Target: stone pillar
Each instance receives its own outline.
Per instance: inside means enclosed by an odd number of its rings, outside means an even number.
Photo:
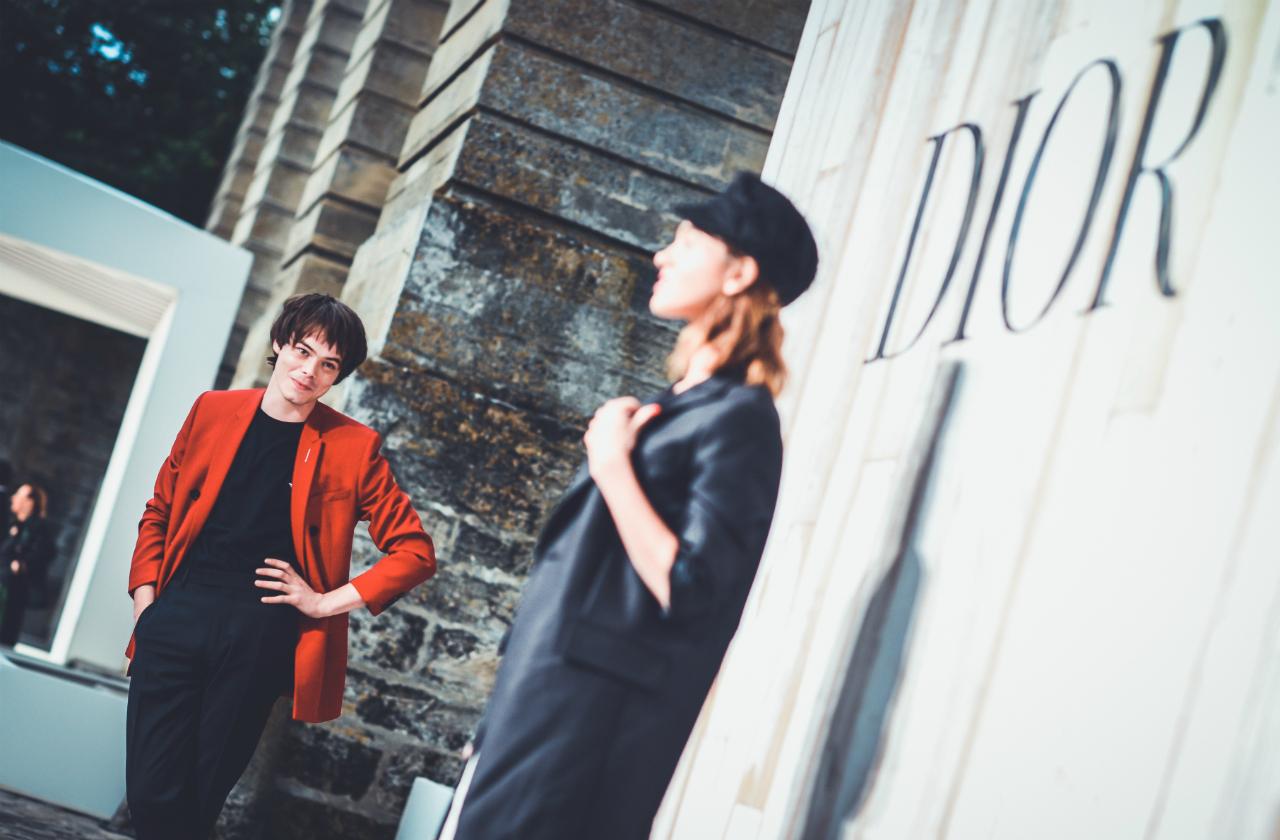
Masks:
[[[250,329],[268,306],[294,219],[353,44],[360,27],[366,0],[314,0],[307,15],[279,103],[274,111],[256,167],[243,199],[243,208],[229,240],[254,252],[254,263],[236,324],[237,331]],[[258,346],[248,348],[229,345],[227,355],[239,358],[231,382],[236,388],[253,384],[265,365],[265,355]]]
[[[356,252],[343,292],[370,328],[371,358],[350,383],[342,408],[384,433],[386,452],[438,545],[441,572],[382,616],[353,613],[345,717],[329,726],[288,726],[270,836],[303,837],[317,826],[339,826],[343,838],[390,837],[414,775],[453,785],[460,767],[457,752],[469,739],[496,672],[496,644],[511,619],[538,527],[582,456],[580,440],[586,417],[607,397],[656,390],[677,329],[648,315],[652,250],[663,244],[676,220],[665,208],[718,190],[739,169],[760,170],[807,9],[802,1],[665,3],[628,0],[457,0],[450,7],[376,231]],[[355,573],[377,560],[377,551],[365,537],[356,541]]]
[[[297,213],[286,237],[282,267],[273,278],[270,299],[246,339],[237,383],[245,386],[264,381],[269,371],[261,362],[269,350],[269,327],[282,302],[295,293],[314,290],[339,295],[356,248],[374,231],[389,186],[396,173],[396,164],[447,8],[445,0],[375,0],[368,6],[330,112],[331,116],[314,154],[314,164],[301,192]]]
[[[283,8],[249,98],[219,185],[212,203],[205,229],[225,239],[230,239],[242,210],[244,198],[259,159],[267,133],[284,87],[284,81],[293,60],[300,32],[310,8],[310,0],[289,0]]]

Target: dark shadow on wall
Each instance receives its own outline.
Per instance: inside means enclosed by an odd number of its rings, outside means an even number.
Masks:
[[[22,642],[44,648],[50,644],[56,620],[119,429],[147,340],[0,294],[0,427],[0,459],[12,463],[15,486],[31,480],[42,484],[49,494],[48,520],[55,535],[55,556],[43,581],[37,583],[24,619]],[[4,498],[0,521],[9,518],[9,499]]]
[[[905,672],[913,626],[924,579],[924,567],[916,542],[925,515],[940,445],[960,379],[961,366],[955,361],[940,366],[923,418],[910,450],[906,453],[894,500],[888,512],[886,552],[890,559],[870,597],[855,636],[815,768],[802,838],[806,840],[837,840],[860,811],[871,788],[883,750],[896,697]]]

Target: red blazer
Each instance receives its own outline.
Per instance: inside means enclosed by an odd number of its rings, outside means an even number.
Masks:
[[[315,591],[328,592],[350,581],[375,615],[435,572],[435,551],[407,494],[398,486],[380,449],[381,437],[375,431],[322,404],[316,404],[302,431],[293,472],[291,511],[293,542],[301,572]],[[153,497],[146,505],[132,559],[128,589],[154,583],[161,594],[208,518],[236,452],[260,404],[264,390],[206,391],[194,403],[156,480]],[[319,723],[340,716],[345,681],[348,625],[347,614],[314,620],[299,613],[300,633],[296,651],[293,718]],[[351,581],[349,577],[354,527],[359,520],[369,521],[369,535],[385,557]],[[135,644],[131,637],[126,655],[132,658]]]

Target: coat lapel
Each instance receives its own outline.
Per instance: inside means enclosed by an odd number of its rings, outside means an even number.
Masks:
[[[290,507],[292,534],[296,558],[312,582],[319,579],[311,565],[312,559],[305,550],[304,532],[307,503],[323,447],[323,442],[319,428],[323,413],[323,407],[317,404],[308,418],[301,433],[293,471]]]
[[[236,454],[261,402],[263,389],[247,391],[244,399],[226,423],[224,434],[219,438],[200,489],[200,500],[190,508],[184,524],[192,540],[200,533],[210,514]]]
[[[670,389],[648,396],[642,403],[658,403],[663,410],[640,431],[642,435],[653,430],[656,426],[669,421],[671,417],[719,397],[737,381],[729,377],[717,375],[678,394]],[[588,464],[584,461],[548,517],[535,546],[534,557],[538,557],[544,547],[566,522],[577,511],[579,500],[596,487],[590,476]]]

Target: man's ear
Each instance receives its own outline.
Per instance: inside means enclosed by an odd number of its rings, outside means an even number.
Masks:
[[[273,340],[272,343],[272,353],[278,356],[282,350],[282,346],[277,342]]]
[[[733,257],[734,263],[727,275],[722,286],[722,292],[727,296],[734,296],[744,291],[757,281],[759,277],[759,265],[754,257],[747,255]]]

